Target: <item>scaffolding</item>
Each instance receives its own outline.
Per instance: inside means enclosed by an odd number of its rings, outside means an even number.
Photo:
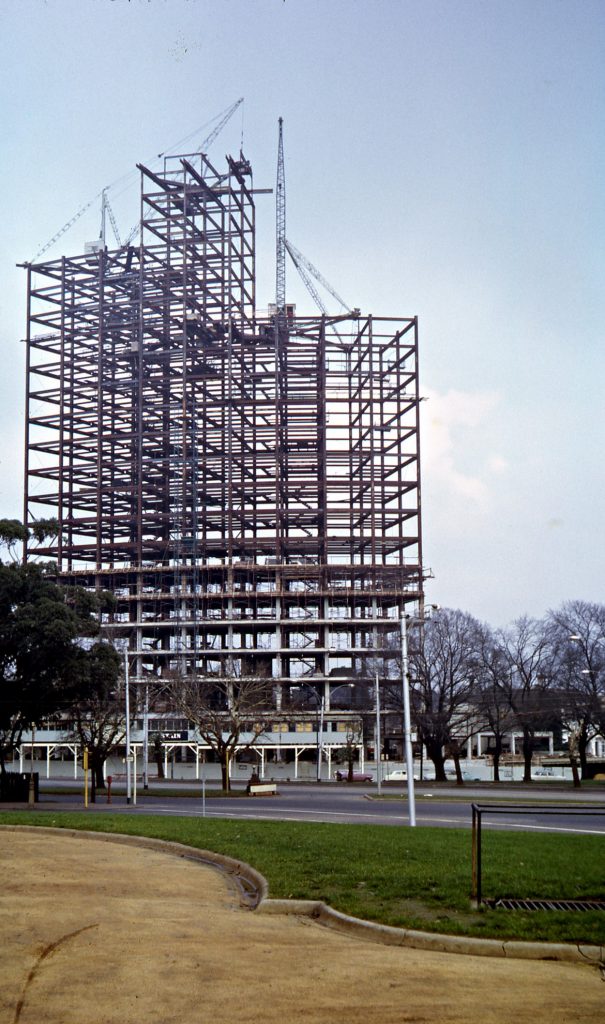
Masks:
[[[250,166],[241,153],[220,171],[202,154],[165,159],[162,174],[141,166],[140,243],[110,250],[102,246],[76,257],[28,265],[25,523],[56,516],[59,535],[36,550],[36,556],[56,559],[61,582],[113,592],[116,607],[103,616],[106,629],[129,645],[139,679],[179,672],[201,678],[230,674],[262,676],[272,680],[278,709],[309,685],[330,705],[331,690],[376,673],[376,659],[392,657],[388,643],[407,604],[422,601],[417,318],[361,316],[358,311],[338,316],[299,316],[291,305],[264,316],[257,314],[255,288],[255,194]]]

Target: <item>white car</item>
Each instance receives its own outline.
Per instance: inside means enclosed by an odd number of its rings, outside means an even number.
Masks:
[[[394,769],[386,774],[381,781],[388,782],[407,782],[407,769]],[[419,775],[414,774],[413,778],[417,781],[419,780]]]

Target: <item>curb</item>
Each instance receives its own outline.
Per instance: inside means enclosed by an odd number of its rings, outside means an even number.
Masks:
[[[222,872],[239,893],[241,904],[260,913],[301,916],[310,918],[322,925],[357,938],[382,944],[431,951],[479,956],[581,963],[596,967],[605,965],[605,946],[489,939],[433,933],[384,925],[349,916],[330,907],[321,901],[297,899],[270,899],[267,880],[249,864],[212,851],[202,850],[171,841],[123,834],[25,825],[1,825],[0,831],[48,833],[131,846],[148,849],[204,864]]]
[[[321,924],[355,937],[383,944],[432,951],[481,956],[583,963],[593,966],[601,966],[605,959],[605,947],[593,945],[574,945],[562,943],[530,942],[477,938],[426,932],[379,924],[352,917],[334,909],[319,901],[267,899],[260,902],[258,913],[294,914],[311,917]]]

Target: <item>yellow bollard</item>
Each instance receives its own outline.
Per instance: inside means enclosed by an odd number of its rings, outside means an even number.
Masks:
[[[84,805],[86,809],[88,806],[88,749],[84,747],[83,756],[84,784]]]

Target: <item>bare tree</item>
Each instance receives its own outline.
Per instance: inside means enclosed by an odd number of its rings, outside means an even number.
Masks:
[[[561,608],[548,614],[549,635],[553,649],[553,658],[556,663],[560,684],[564,692],[563,709],[563,722],[568,730],[570,759],[575,784],[579,785],[580,777],[587,778],[587,751],[590,740],[600,734],[605,736],[605,606],[582,601],[573,601],[564,603]]]
[[[536,743],[536,732],[552,728],[560,711],[558,696],[555,690],[555,666],[545,622],[524,616],[515,621],[509,629],[497,632],[496,638],[506,669],[500,685],[506,696],[513,724],[521,732],[524,763],[524,782],[531,782],[531,766]]]
[[[275,719],[272,696],[272,682],[268,678],[224,676],[197,678],[184,677],[179,675],[169,684],[169,692],[174,704],[189,720],[216,755],[221,766],[222,788],[226,791],[230,790],[230,763],[236,751],[249,749],[270,726]]]
[[[500,782],[500,761],[504,747],[504,737],[511,731],[513,724],[508,692],[508,681],[510,677],[509,661],[501,645],[497,641],[490,626],[484,625],[480,628],[477,671],[477,684],[474,697],[475,706],[482,725],[488,728],[494,737],[492,752],[494,776],[494,782]]]
[[[333,756],[335,763],[347,764],[347,781],[352,783],[354,774],[355,761],[359,751],[360,746],[363,740],[363,731],[361,721],[349,723],[347,726],[344,745],[336,749]]]
[[[436,781],[445,781],[445,760],[448,755],[455,758],[458,783],[463,782],[459,764],[460,746],[476,731],[476,717],[473,705],[479,630],[479,622],[468,614],[458,610],[441,609],[414,630],[410,630],[410,668],[413,712],[420,740],[425,744],[429,758],[434,763]]]
[[[80,679],[79,696],[73,705],[75,732],[83,747],[88,750],[92,778],[91,801],[95,801],[97,788],[105,789],[103,769],[108,757],[125,738],[125,707],[124,696],[118,685],[118,676],[120,668],[120,659],[112,645],[105,643],[95,643],[88,652],[83,652],[79,667]]]

